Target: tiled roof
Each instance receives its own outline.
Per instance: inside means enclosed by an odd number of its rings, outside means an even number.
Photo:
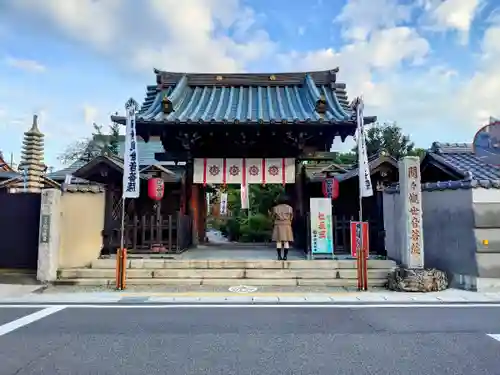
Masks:
[[[137,145],[137,149],[139,158],[139,163],[141,167],[145,167],[151,165],[160,163],[155,159],[155,153],[163,153],[165,152],[162,144],[160,140],[154,139],[150,139],[147,143],[142,140],[138,139]],[[124,155],[125,143],[124,141],[119,143],[119,155]]]
[[[369,170],[371,171],[374,169],[378,168],[381,164],[385,163],[389,163],[396,168],[398,168],[397,160],[392,157],[393,156],[387,155],[373,155],[369,160],[368,165],[369,163]],[[357,165],[356,165],[346,173],[337,176],[339,182],[347,180],[352,178],[358,176],[358,171],[359,169]]]
[[[0,182],[0,187],[7,187],[15,183],[22,182],[23,178],[23,176],[19,174],[17,174],[17,175],[7,180],[4,180]],[[41,176],[42,181],[45,186],[49,186],[53,188],[60,188],[60,184],[56,181],[53,180],[46,176]]]
[[[485,181],[492,180],[500,180],[500,167],[490,164],[485,162],[475,155],[473,153],[472,144],[460,143],[444,143],[434,142],[428,153],[429,156],[439,162],[454,170],[465,177],[466,179],[468,174],[471,174],[472,179]]]
[[[47,176],[53,180],[60,182],[61,182],[65,181],[66,175],[71,175],[77,170],[87,163],[83,160],[77,160],[67,167],[57,171],[48,174]],[[87,181],[83,179],[75,177],[72,176],[71,181],[72,184],[85,183],[87,183]]]
[[[98,184],[90,183],[88,184],[80,184],[70,185],[65,188],[65,192],[72,193],[101,193],[105,191],[104,187]]]
[[[313,180],[322,179],[328,175],[335,175],[335,176],[339,174],[346,173],[350,165],[339,164],[331,162],[327,162],[329,163],[307,164],[305,166],[305,170],[307,177]]]
[[[463,179],[456,181],[449,181],[431,182],[422,184],[422,191],[428,191],[451,190],[481,188],[492,189],[500,189],[500,167],[486,163],[475,155],[473,152],[472,144],[464,143],[446,143],[434,142],[431,148],[427,153],[426,157],[456,172]],[[399,192],[399,184],[395,184],[385,189],[386,193],[395,193]]]
[[[161,165],[166,163],[158,162],[155,158],[155,154],[165,152],[161,141],[156,139],[152,139],[147,143],[140,139],[139,138],[137,143],[138,147],[138,152],[140,167],[143,168],[152,165],[159,164]],[[77,160],[67,167],[57,171],[48,174],[48,177],[57,181],[64,181],[66,175],[72,175],[77,170],[88,163],[83,160]],[[125,146],[124,138],[121,138],[118,146],[119,150],[119,155],[123,155]],[[72,183],[84,183],[88,181],[75,177],[72,178]]]
[[[0,172],[4,172],[3,171],[7,172],[11,172],[13,171],[11,167],[3,158],[3,156],[1,152],[0,153]]]
[[[139,120],[180,123],[246,123],[317,122],[344,123],[353,121],[353,112],[349,104],[344,84],[336,83],[336,70],[307,73],[253,74],[187,74],[156,71],[158,86],[148,86],[145,100],[137,116]],[[322,97],[326,102],[326,111],[323,117],[316,110],[316,103]],[[168,99],[174,111],[165,115],[162,110],[164,97]],[[113,115],[112,120],[122,122],[124,118]],[[373,122],[375,118],[367,118],[367,122]]]
[[[0,171],[0,180],[5,180],[13,178],[20,176],[20,174],[14,171]]]
[[[442,191],[447,190],[470,189],[477,188],[496,189],[500,189],[500,179],[495,180],[471,180],[449,181],[426,183],[422,184],[422,191]],[[391,194],[399,193],[399,184],[397,183],[385,189],[384,192]]]

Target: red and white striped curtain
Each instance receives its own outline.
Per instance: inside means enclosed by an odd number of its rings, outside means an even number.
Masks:
[[[207,184],[237,184],[241,185],[250,184],[286,184],[295,182],[295,159],[291,158],[259,159],[254,158],[242,159],[198,158],[194,160],[194,183]]]

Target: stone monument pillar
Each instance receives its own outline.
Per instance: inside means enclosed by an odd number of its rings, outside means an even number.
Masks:
[[[423,228],[422,201],[420,166],[420,157],[408,156],[399,161],[400,206],[402,210],[400,220],[402,221],[401,230],[401,240],[402,262],[408,268],[415,268],[419,269],[424,268]]]
[[[59,264],[60,233],[61,207],[61,191],[57,189],[44,189],[41,193],[41,205],[39,231],[38,264],[37,271],[37,280],[44,282],[51,282],[57,280],[57,272]]]

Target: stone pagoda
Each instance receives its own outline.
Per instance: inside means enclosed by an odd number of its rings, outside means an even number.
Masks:
[[[23,179],[16,184],[15,190],[19,192],[29,192],[34,193],[41,192],[44,185],[42,177],[45,173],[46,167],[43,161],[44,157],[44,136],[40,131],[38,127],[38,116],[34,114],[32,127],[28,131],[24,133],[21,161],[19,165],[19,172],[23,173]]]

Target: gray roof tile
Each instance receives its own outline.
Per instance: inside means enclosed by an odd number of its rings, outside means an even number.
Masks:
[[[434,142],[430,150],[429,155],[439,162],[453,169],[463,175],[465,179],[471,178],[474,180],[500,180],[500,167],[487,163],[482,160],[473,153],[472,145],[464,143],[444,143]]]
[[[464,143],[446,143],[434,142],[426,155],[429,157],[462,175],[463,179],[456,181],[443,181],[426,183],[422,184],[422,191],[436,191],[466,189],[480,188],[493,189],[500,189],[500,167],[487,163],[476,156],[473,152],[472,144]],[[399,184],[394,184],[384,190],[388,193],[399,193]]]

